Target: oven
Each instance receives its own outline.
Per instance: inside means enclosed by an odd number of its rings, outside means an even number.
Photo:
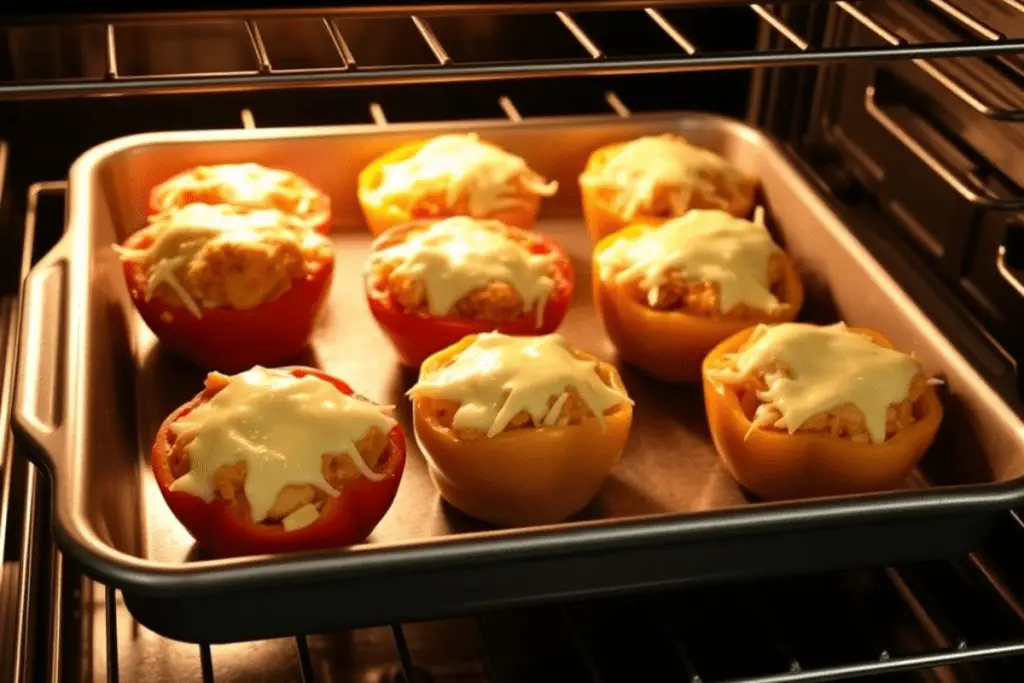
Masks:
[[[543,117],[593,115],[624,119],[652,112],[702,111],[743,120],[771,136],[859,240],[998,395],[1017,413],[1024,384],[1016,364],[1024,355],[1024,167],[1015,155],[1024,148],[1024,5],[1016,0],[794,0],[781,2],[569,0],[562,2],[474,2],[215,8],[182,5],[126,12],[97,4],[72,16],[3,9],[0,30],[0,316],[3,389],[0,422],[10,421],[18,348],[21,284],[30,269],[60,240],[67,223],[68,167],[85,151],[110,139],[146,132],[352,125],[372,126],[488,119],[516,123]],[[29,463],[6,427],[0,436],[0,550],[0,680],[14,683],[124,681],[144,683],[233,681],[576,682],[656,681],[794,683],[841,680],[1012,681],[1024,679],[1024,521],[1007,509],[967,554],[891,564],[847,562],[838,570],[697,582],[683,586],[612,587],[576,600],[567,589],[560,599],[430,614],[430,619],[371,623],[331,633],[297,631],[275,639],[198,645],[161,636],[134,619],[116,588],[104,585],[58,551],[51,529],[51,485],[47,474]]]

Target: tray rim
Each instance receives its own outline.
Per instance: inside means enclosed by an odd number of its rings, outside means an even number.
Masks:
[[[385,547],[369,545],[311,554],[260,556],[171,564],[134,556],[111,547],[71,508],[48,448],[23,421],[25,417],[15,410],[11,427],[33,461],[45,470],[53,488],[53,530],[61,550],[76,560],[91,575],[109,585],[154,597],[189,596],[267,588],[299,581],[342,581],[366,572],[407,573],[444,564],[482,565],[506,560],[594,553],[682,542],[709,534],[719,537],[771,532],[797,522],[805,526],[835,526],[917,516],[1008,509],[1024,501],[1024,477],[1004,482],[928,488],[791,502],[769,503],[711,511],[661,514],[459,534]],[[70,166],[66,233],[32,270],[53,268],[57,262],[65,262],[62,319],[66,340],[58,366],[64,376],[62,405],[77,408],[85,405],[85,383],[67,381],[79,373],[81,334],[71,322],[75,309],[87,299],[89,268],[82,268],[76,255],[90,253],[87,242],[88,209],[94,195],[93,171],[110,157],[136,148],[199,143],[302,139],[372,134],[548,128],[611,122],[663,124],[699,119],[728,128],[770,153],[782,157],[800,182],[809,186],[822,211],[837,213],[803,170],[772,137],[740,120],[702,112],[676,111],[617,119],[614,114],[538,117],[515,122],[493,119],[388,124],[383,131],[377,124],[158,132],[119,137],[89,149]],[[950,358],[968,374],[979,374],[850,231],[842,231],[844,245],[881,278],[888,280],[916,325],[953,351]],[[81,448],[75,428],[82,411],[70,410],[64,413],[65,450]],[[988,383],[979,377],[998,411],[1024,434],[1024,424]]]

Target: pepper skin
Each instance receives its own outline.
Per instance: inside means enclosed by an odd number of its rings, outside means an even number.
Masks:
[[[594,417],[575,425],[508,430],[489,438],[463,440],[437,422],[422,399],[413,399],[413,422],[416,439],[427,460],[431,476],[441,496],[456,508],[475,518],[500,526],[538,525],[560,522],[584,508],[598,492],[625,448],[632,421],[632,406],[626,402],[605,417],[604,428]],[[474,341],[469,337],[432,356],[422,366],[421,377],[444,364]],[[614,368],[607,366],[613,385],[621,387],[621,380]]]

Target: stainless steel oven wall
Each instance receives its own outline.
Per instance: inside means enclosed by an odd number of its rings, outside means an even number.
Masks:
[[[826,114],[821,134],[841,151],[848,166],[900,228],[900,237],[917,251],[1014,358],[1024,353],[1024,331],[1019,322],[1024,314],[1024,134],[1024,62],[1013,56],[987,59],[910,61],[897,63],[856,63],[830,69],[828,78],[833,87],[823,94]],[[888,38],[909,41],[962,39],[965,35],[993,39],[1022,30],[1022,15],[1010,3],[967,0],[957,5],[972,13],[937,14],[916,3],[873,0],[865,5],[888,26]],[[868,36],[862,27],[843,20],[836,29],[849,40],[885,42],[885,37]]]

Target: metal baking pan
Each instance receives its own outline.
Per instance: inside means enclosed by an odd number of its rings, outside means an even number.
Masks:
[[[223,642],[480,611],[504,605],[653,588],[670,585],[914,560],[963,552],[980,540],[1000,512],[1024,501],[1024,425],[859,243],[771,139],[742,123],[709,115],[681,114],[623,118],[593,117],[431,124],[149,134],[113,140],[86,153],[71,167],[67,234],[34,269],[26,282],[14,422],[20,442],[52,479],[55,533],[61,548],[97,580],[119,588],[137,620],[161,634],[181,640]],[[772,505],[750,503],[720,465],[706,431],[699,387],[661,385],[626,367],[622,375],[637,406],[628,449],[597,499],[578,518],[556,526],[510,530],[487,529],[441,503],[414,446],[394,505],[367,542],[345,551],[215,561],[201,558],[162,500],[148,468],[148,446],[161,419],[200,388],[203,374],[163,353],[132,308],[112,246],[143,224],[147,194],[154,184],[194,164],[249,160],[294,170],[330,192],[336,216],[337,268],[331,300],[308,359],[380,402],[399,405],[400,420],[409,425],[409,405],[403,395],[415,377],[401,367],[365,305],[360,275],[370,241],[355,202],[356,175],[370,160],[402,143],[447,131],[474,131],[518,154],[561,185],[557,198],[546,202],[539,229],[561,238],[573,258],[579,285],[562,331],[570,340],[610,361],[616,356],[594,313],[588,285],[590,245],[581,219],[576,178],[591,151],[603,144],[673,130],[722,154],[763,181],[763,200],[776,231],[801,268],[809,293],[805,319],[827,323],[838,319],[878,329],[946,380],[944,430],[904,492]]]

